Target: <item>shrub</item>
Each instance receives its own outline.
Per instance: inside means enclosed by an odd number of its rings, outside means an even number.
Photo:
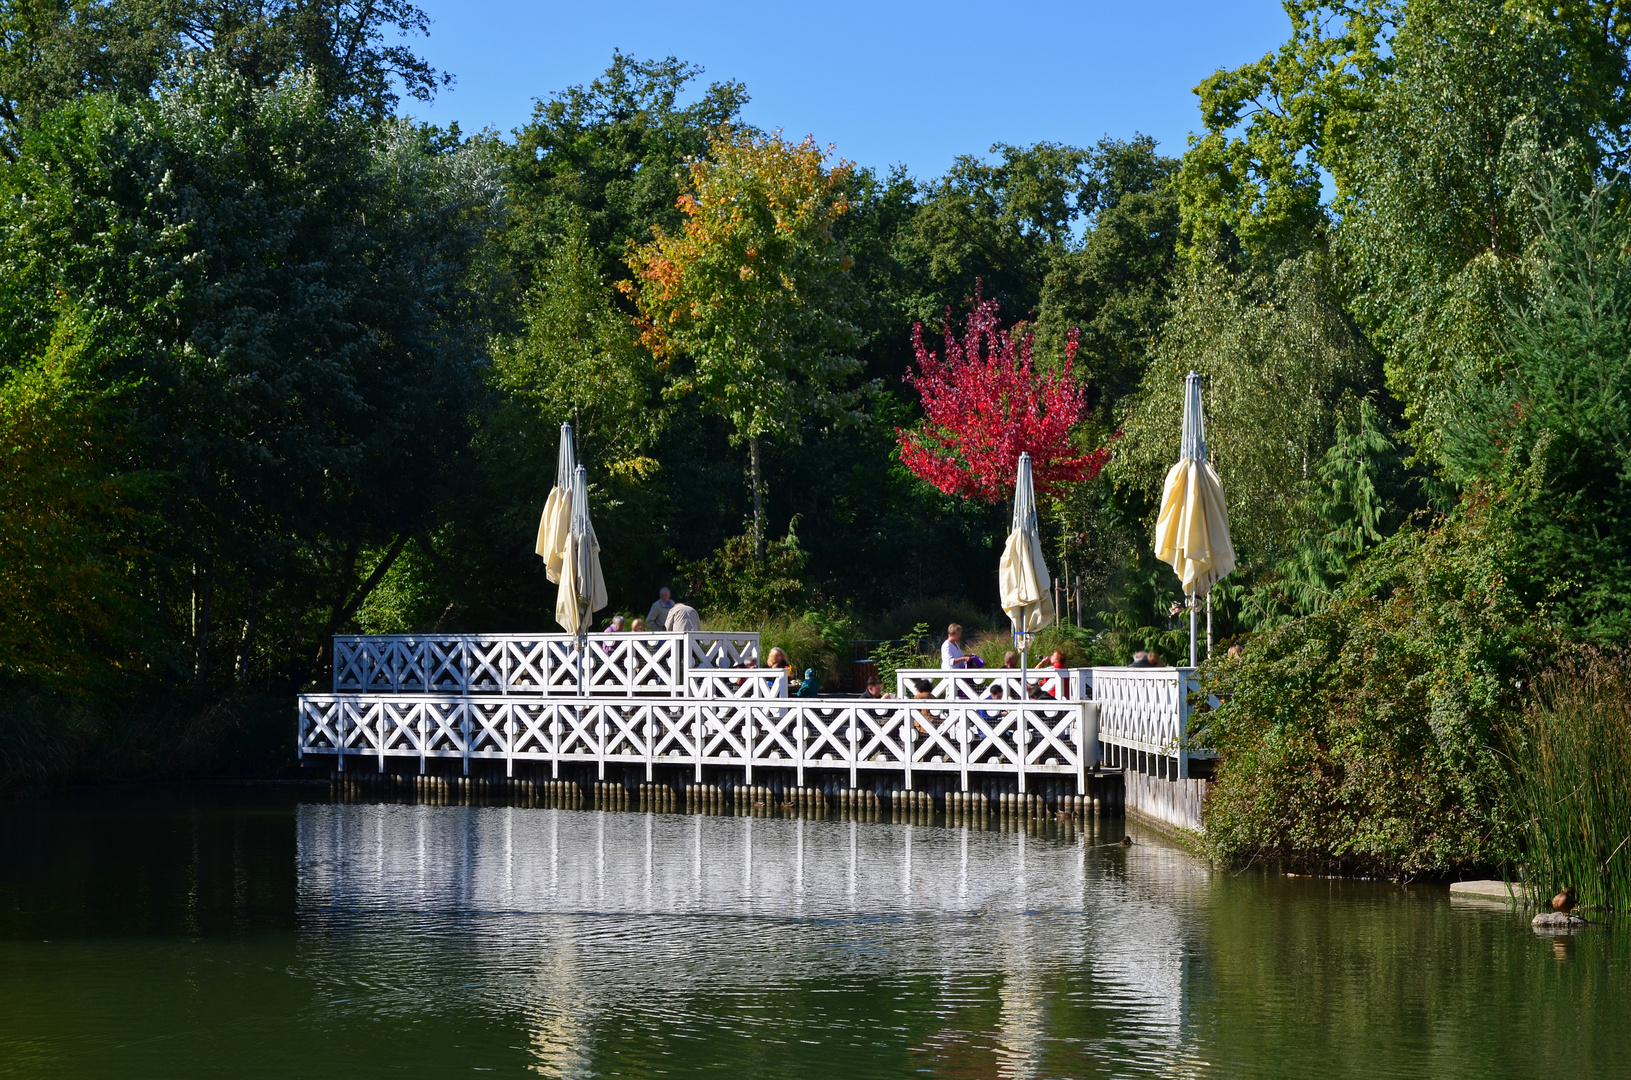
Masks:
[[[783,540],[767,542],[763,561],[755,559],[752,533],[727,539],[721,548],[708,558],[679,565],[675,576],[681,584],[681,595],[701,612],[719,617],[734,616],[739,619],[769,619],[776,613],[800,610],[809,604],[810,598],[800,576],[809,556],[800,548],[793,528],[796,518]]]
[[[878,643],[871,651],[871,658],[877,663],[879,676],[886,693],[895,693],[896,673],[900,668],[929,667],[938,665],[938,658],[918,651],[924,640],[932,638],[927,624],[920,622],[913,626],[904,638]]]
[[[1556,646],[1556,633],[1512,587],[1510,532],[1492,525],[1486,508],[1468,503],[1449,521],[1431,528],[1407,527],[1377,549],[1323,611],[1293,621],[1253,640],[1240,660],[1220,658],[1205,667],[1224,705],[1198,721],[1193,736],[1222,754],[1218,780],[1207,806],[1206,841],[1214,856],[1230,864],[1269,859],[1332,870],[1389,876],[1499,866],[1516,853],[1496,737],[1517,712],[1517,678],[1532,657]]]
[[[1526,886],[1536,900],[1545,900],[1567,886],[1575,887],[1580,904],[1631,911],[1631,789],[1626,778],[1631,775],[1631,658],[1621,655],[1591,654],[1543,674],[1536,682],[1534,694],[1520,721],[1513,751],[1522,834]]]
[[[773,647],[781,647],[787,654],[797,681],[806,669],[813,669],[825,689],[836,690],[840,684],[839,651],[823,632],[823,616],[813,613],[801,615],[779,615],[756,619],[724,615],[712,616],[703,620],[704,628],[711,631],[759,632],[761,663]]]

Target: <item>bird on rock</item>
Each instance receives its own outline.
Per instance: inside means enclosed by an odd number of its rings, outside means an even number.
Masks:
[[[1565,888],[1551,899],[1551,906],[1554,911],[1566,914],[1576,906],[1576,897],[1574,887],[1570,886]]]

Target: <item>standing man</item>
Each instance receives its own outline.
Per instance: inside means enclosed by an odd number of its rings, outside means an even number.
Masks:
[[[960,624],[953,623],[948,626],[948,635],[941,647],[941,669],[962,669],[967,667],[970,659],[959,646],[963,636],[963,629]]]
[[[660,631],[666,628],[669,611],[674,606],[669,588],[665,586],[659,590],[659,598],[652,606],[645,620],[646,627]]]

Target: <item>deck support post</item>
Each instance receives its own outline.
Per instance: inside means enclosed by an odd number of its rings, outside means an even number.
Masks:
[[[1083,701],[1078,707],[1078,714],[1075,725],[1074,740],[1076,744],[1077,758],[1076,767],[1077,795],[1086,795],[1086,775],[1089,751],[1089,723],[1088,717],[1091,705]]]
[[[969,710],[967,706],[962,706],[959,711],[959,724],[958,728],[959,746],[960,781],[960,790],[965,792],[969,790],[968,779],[968,763],[969,721],[968,716]]]
[[[913,790],[913,780],[912,765],[914,757],[914,737],[918,711],[914,708],[909,708],[906,713],[902,744],[904,748],[904,786],[907,791]]]
[[[1017,781],[1018,792],[1022,794],[1026,793],[1026,769],[1028,754],[1029,719],[1023,704],[1018,710],[1018,729],[1016,733]],[[1022,675],[1022,681],[1028,697],[1029,685]]]
[[[857,708],[851,712],[851,721],[848,725],[848,734],[850,771],[849,786],[852,791],[858,786],[858,742],[860,718],[859,714],[861,710]]]

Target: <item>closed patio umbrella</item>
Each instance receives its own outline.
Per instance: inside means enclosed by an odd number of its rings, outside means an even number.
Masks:
[[[578,675],[580,695],[583,691],[585,673],[583,669],[587,635],[595,611],[606,607],[608,600],[600,563],[599,546],[589,515],[587,496],[586,470],[578,465],[573,478],[570,493],[570,518],[562,564],[555,614],[557,622],[577,639]]]
[[[1020,637],[1022,684],[1027,670],[1029,635],[1044,626],[1054,615],[1050,576],[1044,560],[1039,532],[1032,476],[1031,458],[1023,452],[1019,458],[1011,526],[999,564],[999,587],[1002,607],[1011,619],[1015,635]]]
[[[570,491],[569,523],[562,563],[555,618],[566,631],[582,638],[587,634],[594,612],[607,606],[607,596],[601,569],[599,544],[590,519],[587,500],[586,470],[578,465]]]
[[[1191,371],[1186,382],[1180,459],[1166,475],[1155,534],[1154,551],[1158,558],[1172,566],[1190,600],[1190,666],[1197,665],[1197,601],[1235,567],[1235,555],[1229,533],[1228,518],[1221,481],[1207,457],[1199,374]]]
[[[545,560],[547,577],[552,582],[560,582],[571,516],[571,492],[576,465],[571,424],[562,423],[555,482],[548,495],[540,522],[535,549],[537,554]]]

